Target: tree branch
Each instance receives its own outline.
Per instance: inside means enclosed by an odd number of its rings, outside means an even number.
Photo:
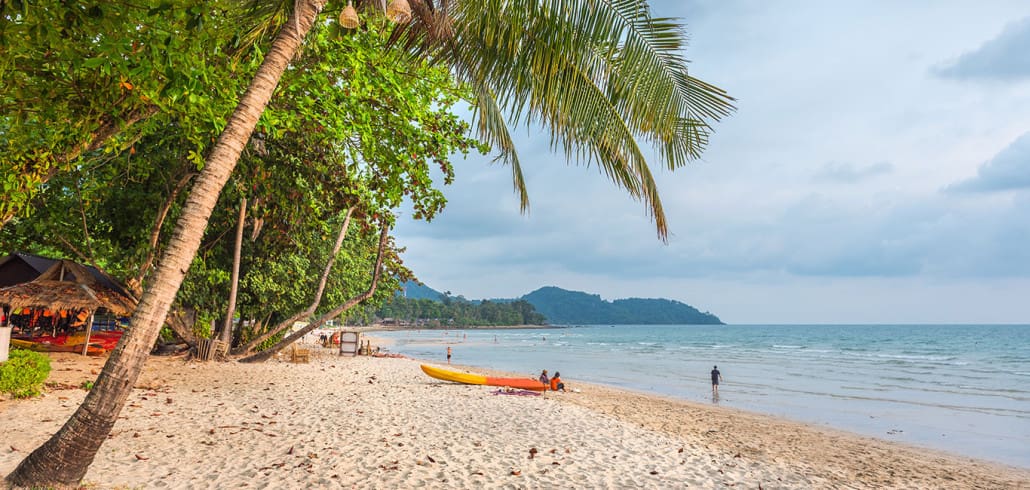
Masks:
[[[345,218],[339,232],[331,254],[324,269],[312,303],[304,310],[288,318],[266,332],[256,337],[244,345],[232,351],[231,355],[246,355],[263,342],[299,321],[308,317],[316,311],[322,299],[329,275],[343,242],[350,224],[354,206],[347,209]]]
[[[383,222],[373,274],[372,281],[368,290],[323,315],[305,327],[288,336],[272,347],[263,351],[240,360],[247,363],[262,362],[270,358],[278,352],[317,328],[321,327],[329,320],[334,318],[373,296],[376,290],[381,274],[383,257],[385,252],[389,229],[387,223]]]

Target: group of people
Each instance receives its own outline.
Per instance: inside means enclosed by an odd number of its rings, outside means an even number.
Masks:
[[[566,391],[565,386],[560,377],[560,373],[556,371],[553,377],[548,377],[548,371],[544,368],[539,377],[539,382],[552,391]],[[722,378],[721,374],[717,366],[713,366],[711,373],[712,391],[713,397],[718,397],[718,388]],[[448,346],[446,351],[448,364],[450,364],[452,356],[452,348]]]
[[[320,333],[318,343],[324,347],[329,348],[340,344],[340,336],[339,332],[326,333]]]
[[[556,371],[553,377],[548,378],[548,372],[545,368],[542,372],[539,378],[540,382],[552,391],[560,391],[565,392],[565,386],[560,377],[560,373]]]

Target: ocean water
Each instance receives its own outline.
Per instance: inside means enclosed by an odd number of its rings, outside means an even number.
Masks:
[[[611,326],[604,325],[546,329],[376,331],[375,336],[392,339],[390,351],[446,365],[446,346],[452,347],[455,363],[509,371],[537,378],[541,369],[560,373],[569,387],[581,380],[748,410],[1022,467],[1030,467],[1030,325],[835,325]],[[712,398],[709,373],[716,364],[724,377],[718,401]]]

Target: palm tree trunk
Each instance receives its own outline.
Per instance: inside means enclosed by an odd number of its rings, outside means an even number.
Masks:
[[[346,216],[324,269],[312,303],[304,310],[288,318],[266,332],[256,337],[238,349],[231,352],[232,355],[245,355],[250,353],[261,343],[285,329],[292,326],[295,322],[304,320],[314,313],[320,305],[331,269],[340,250],[350,224],[354,206],[347,209]]]
[[[231,347],[233,326],[233,318],[235,311],[238,289],[240,261],[241,261],[241,250],[243,238],[243,232],[246,215],[247,200],[246,197],[242,197],[240,207],[234,253],[233,267],[231,277],[231,285],[227,311],[225,320],[221,334],[221,340]]]
[[[184,313],[179,307],[170,311],[166,319],[166,324],[178,338],[187,344],[191,348],[195,347],[197,343],[197,339],[192,330],[193,323],[187,321],[184,317]]]
[[[290,19],[282,28],[211,152],[189,196],[168,246],[165,250],[132,318],[130,330],[119,342],[104,367],[95,385],[78,409],[57,433],[23,460],[6,480],[14,486],[37,487],[77,485],[85,475],[102,443],[108,436],[140,373],[185,275],[197,251],[214,206],[257,122],[281,77],[324,5],[325,0],[299,1]]]
[[[389,229],[389,225],[384,221],[382,228],[378,246],[377,257],[374,265],[371,283],[368,290],[361,294],[354,297],[318,318],[305,327],[288,336],[270,348],[248,357],[242,359],[238,362],[249,363],[262,362],[269,359],[278,352],[327,322],[373,296],[376,290],[381,274],[383,256],[385,252]]]

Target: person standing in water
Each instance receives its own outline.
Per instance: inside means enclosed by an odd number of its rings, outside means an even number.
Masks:
[[[711,372],[712,392],[713,396],[718,396],[718,390],[719,384],[722,378],[720,372],[717,367],[718,366],[713,366],[713,370]]]
[[[449,365],[451,362],[452,353],[452,349],[449,345],[447,348],[447,361]]]

